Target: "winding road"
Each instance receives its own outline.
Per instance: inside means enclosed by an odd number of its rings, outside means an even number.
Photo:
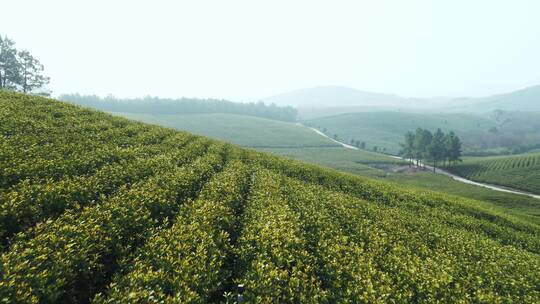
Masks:
[[[490,189],[496,191],[520,195],[524,195],[538,199],[540,199],[540,195],[535,194],[514,189],[488,184],[482,183],[470,180],[441,169],[436,168],[435,172],[441,174],[448,176],[457,181],[472,185],[478,186]],[[322,132],[312,127],[307,127],[309,128],[318,134],[327,138],[334,142],[339,144],[346,148],[350,149],[359,150],[359,148],[355,147],[339,141],[328,136]],[[403,158],[398,156],[389,155],[389,157],[403,160]],[[425,165],[426,169],[433,170],[433,166]]]

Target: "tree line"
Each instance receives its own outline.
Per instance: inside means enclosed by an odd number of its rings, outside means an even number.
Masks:
[[[41,63],[26,50],[17,50],[15,47],[15,42],[7,37],[2,37],[0,34],[0,89],[21,91],[25,93],[31,92],[41,88],[45,85],[49,83],[50,78],[43,75],[44,67]],[[45,92],[40,93],[47,95],[49,94]]]
[[[417,128],[415,132],[408,131],[404,136],[404,143],[401,143],[402,148],[401,155],[408,160],[411,166],[415,161],[417,166],[424,164],[425,168],[425,162],[432,162],[434,171],[438,164],[442,163],[443,166],[450,166],[461,160],[461,148],[462,144],[460,138],[452,131],[446,134],[440,129],[438,129],[433,133],[428,130],[420,128]]]
[[[274,104],[268,105],[261,101],[254,103],[238,103],[225,100],[213,99],[179,98],[181,99],[167,99],[148,96],[147,97],[131,99],[121,99],[113,96],[101,97],[94,95],[66,94],[59,96],[59,99],[65,101],[88,107],[111,112],[145,113],[148,114],[197,114],[220,113],[246,115],[291,122],[296,121],[297,111],[295,108],[289,106],[285,107],[279,107]]]

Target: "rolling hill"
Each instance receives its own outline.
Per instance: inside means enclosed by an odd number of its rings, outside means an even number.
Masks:
[[[123,303],[200,303],[233,301],[236,284],[245,284],[246,302],[312,303],[329,302],[504,302],[537,303],[540,299],[540,227],[485,208],[476,201],[393,185],[273,156],[187,133],[140,123],[44,98],[0,91],[0,236],[2,244],[0,259],[0,300],[9,303]]]
[[[263,100],[266,102],[297,107],[299,111],[299,117],[303,120],[347,113],[391,111],[403,111],[417,113],[429,112],[434,113],[446,112],[444,113],[459,112],[486,113],[496,110],[530,112],[540,112],[540,85],[537,85],[507,93],[483,97],[457,97],[407,98],[389,94],[367,92],[345,87],[335,86],[323,86],[298,90],[269,97]]]
[[[497,109],[507,111],[540,111],[540,85],[533,86],[507,93],[480,98],[464,98],[454,99],[450,107],[458,110],[459,111],[467,111],[484,112]]]
[[[392,106],[407,105],[407,99],[388,94],[376,93],[362,91],[346,87],[338,86],[321,86],[317,87],[297,90],[290,92],[277,95],[264,99],[265,102],[274,103],[278,105],[287,105],[301,108],[306,107],[335,107],[354,106],[358,107],[365,106],[374,107]]]

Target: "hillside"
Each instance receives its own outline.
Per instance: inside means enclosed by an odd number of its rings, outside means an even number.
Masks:
[[[244,284],[246,302],[312,303],[329,302],[504,302],[537,303],[540,299],[540,227],[484,208],[476,201],[400,187],[261,153],[178,131],[139,123],[43,98],[0,92],[0,237],[3,244],[0,259],[0,300],[9,303],[119,303],[123,302],[144,303],[231,302],[235,284]]]
[[[509,187],[533,193],[540,194],[540,153],[526,154],[509,156],[487,157],[475,157],[465,158],[463,162],[452,168],[451,171],[457,174],[468,178],[477,181]]]
[[[344,114],[307,120],[303,123],[324,131],[329,136],[337,135],[341,141],[348,142],[352,139],[363,141],[370,150],[377,146],[379,150],[384,149],[389,153],[398,154],[405,132],[414,130],[419,127],[433,131],[440,127],[443,131],[453,131],[457,133],[463,142],[464,153],[475,154],[486,154],[513,153],[527,151],[540,146],[540,123],[540,112],[499,112],[484,114],[446,113],[417,113],[395,112],[372,112]]]
[[[114,114],[148,123],[164,126],[187,131],[200,135],[206,136],[234,143],[242,146],[255,148],[278,147],[334,147],[339,145],[316,134],[311,130],[303,126],[297,124],[279,121],[244,115],[217,113],[212,114],[168,115],[125,113],[114,113]]]

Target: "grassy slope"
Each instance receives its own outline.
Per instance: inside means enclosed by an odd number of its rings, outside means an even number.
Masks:
[[[366,142],[368,150],[376,146],[380,148],[386,148],[388,153],[397,154],[400,148],[399,143],[403,141],[403,136],[406,131],[413,131],[419,127],[426,128],[432,130],[439,128],[446,130],[453,130],[457,132],[467,132],[476,130],[480,128],[487,130],[496,124],[489,119],[467,114],[424,114],[393,112],[375,112],[373,113],[355,113],[339,115],[308,120],[307,123],[320,129],[326,128],[329,136],[337,134],[342,141],[348,142],[352,139],[358,140]]]
[[[487,208],[484,203],[390,184],[250,151],[188,134],[132,122],[42,98],[0,92],[0,161],[0,193],[14,200],[0,200],[0,213],[9,225],[16,219],[5,215],[20,210],[22,232],[0,254],[0,298],[5,302],[27,303],[68,301],[86,303],[101,291],[101,298],[143,303],[153,298],[156,302],[207,302],[222,300],[221,295],[235,282],[248,282],[246,293],[250,300],[286,302],[518,302],[537,303],[540,298],[540,238],[540,227]],[[134,164],[127,173],[138,171],[141,160],[151,159],[141,180],[113,184],[106,178],[95,180],[97,172],[86,172],[89,164],[78,160],[90,157],[101,159],[102,146],[116,158],[105,160],[118,170],[95,171],[123,177],[126,162]],[[107,196],[80,198],[78,188],[94,191],[93,183],[104,183],[112,188]],[[41,164],[61,174],[57,179],[38,177]],[[71,193],[85,204],[59,204],[58,200]],[[56,152],[53,159],[43,148]],[[40,210],[55,214],[38,216]],[[61,195],[51,196],[56,188]],[[86,146],[94,143],[94,151]]]
[[[131,113],[115,113],[118,115],[148,123],[156,124],[190,132],[197,134],[231,142],[242,146],[251,147],[306,147],[337,146],[334,142],[319,136],[307,128],[296,124],[242,115],[226,114],[219,114],[165,115],[139,114]]]
[[[463,159],[463,162],[452,168],[451,171],[457,174],[473,180],[500,185],[540,194],[540,153],[527,154],[508,156],[486,157],[467,157]]]

